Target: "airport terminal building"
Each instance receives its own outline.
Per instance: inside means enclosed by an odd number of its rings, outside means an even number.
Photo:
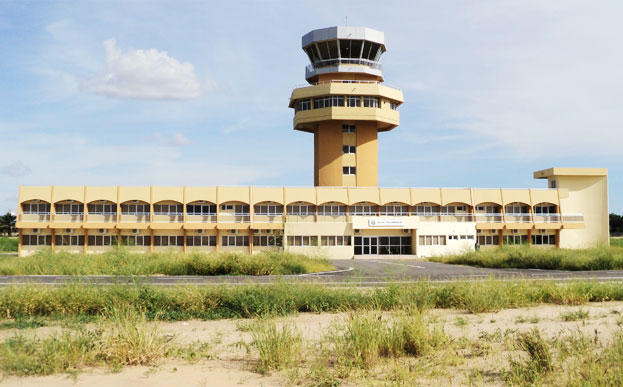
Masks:
[[[378,134],[396,128],[399,123],[399,106],[404,102],[401,90],[384,85],[380,59],[385,50],[384,33],[363,27],[332,27],[313,31],[303,36],[302,45],[311,62],[306,69],[307,85],[294,89],[289,106],[294,109],[294,129],[314,134],[314,187],[308,187],[170,187],[20,186],[18,211],[19,255],[24,256],[40,249],[66,250],[81,253],[94,253],[108,250],[120,245],[141,252],[175,251],[192,252],[234,251],[249,253],[268,250],[285,250],[335,258],[367,257],[404,255],[421,257],[517,244],[528,244],[535,248],[580,248],[609,242],[607,170],[598,168],[551,168],[533,173],[536,179],[547,179],[547,188],[521,189],[441,188],[378,188]]]

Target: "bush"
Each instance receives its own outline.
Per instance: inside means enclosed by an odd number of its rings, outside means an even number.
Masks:
[[[14,237],[8,237],[0,236],[0,252],[17,252],[18,250],[18,238]]]
[[[325,258],[311,258],[304,255],[285,252],[261,252],[253,255],[236,253],[181,253],[169,252],[149,254],[133,253],[122,247],[106,253],[87,255],[59,251],[55,252],[42,250],[32,255],[23,258],[7,257],[0,258],[0,275],[7,275],[151,275],[155,274],[176,275],[275,275],[298,274],[334,270],[335,268]]]
[[[603,246],[587,249],[565,249],[531,248],[527,246],[509,246],[499,249],[473,251],[455,255],[432,257],[428,259],[432,261],[453,264],[457,264],[490,268],[544,269],[545,270],[568,270],[572,271],[585,270],[615,270],[623,269],[623,246]]]

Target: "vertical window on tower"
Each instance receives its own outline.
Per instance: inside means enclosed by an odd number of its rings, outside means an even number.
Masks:
[[[392,101],[390,101],[390,108],[393,110],[397,110],[397,103]]]
[[[347,106],[350,107],[361,107],[361,97],[359,96],[348,96],[347,99]]]
[[[344,145],[343,148],[343,154],[352,154],[356,153],[356,146],[346,145]]]
[[[352,166],[347,166],[343,167],[343,174],[346,175],[355,175],[356,173],[356,167]]]
[[[379,106],[379,98],[377,97],[373,97],[365,96],[363,97],[364,101],[364,107],[378,108]]]
[[[310,110],[311,108],[311,103],[310,99],[303,99],[305,100],[300,100],[298,104],[298,110],[301,111]]]
[[[354,125],[345,124],[341,126],[344,133],[355,133],[356,129],[356,126]]]

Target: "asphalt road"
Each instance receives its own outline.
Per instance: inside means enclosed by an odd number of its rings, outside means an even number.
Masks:
[[[141,283],[166,286],[170,285],[193,284],[197,285],[228,284],[232,285],[253,283],[266,284],[282,281],[297,283],[318,283],[332,285],[373,286],[391,283],[413,282],[422,279],[427,279],[434,282],[441,282],[461,280],[477,280],[491,278],[505,279],[520,278],[563,281],[578,279],[584,279],[600,281],[612,281],[623,280],[623,271],[550,271],[534,269],[486,269],[455,265],[449,265],[418,260],[393,259],[380,257],[376,259],[340,260],[331,260],[331,263],[339,269],[333,272],[298,275],[276,276],[140,276],[136,277],[120,276],[63,276],[55,275],[33,276],[0,276],[0,286],[31,283],[36,284],[56,285],[75,282],[96,284],[100,285]]]

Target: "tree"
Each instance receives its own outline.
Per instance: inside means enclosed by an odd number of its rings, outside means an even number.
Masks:
[[[15,233],[16,229],[16,216],[12,214],[8,211],[5,215],[1,216],[0,217],[0,233],[5,233],[9,236],[11,236],[14,231]]]
[[[609,216],[610,233],[622,233],[623,231],[623,216],[612,213]]]

